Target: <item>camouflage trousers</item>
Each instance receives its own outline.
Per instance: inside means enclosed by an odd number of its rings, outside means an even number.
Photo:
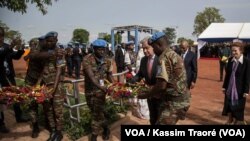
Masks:
[[[64,105],[63,107],[64,101],[65,92],[64,89],[61,87],[59,87],[55,93],[54,97],[51,99],[50,104],[51,105],[46,106],[48,111],[47,115],[48,117],[49,124],[52,130],[54,129],[58,130],[62,130],[63,128],[63,111]]]
[[[32,125],[33,124],[35,123],[38,122],[39,118],[38,120],[39,116],[38,111],[38,104],[36,102],[32,102],[29,106],[29,113],[30,113]]]
[[[64,95],[64,90],[59,88],[58,88],[56,92],[55,93],[54,97],[49,100],[50,101],[45,101],[43,104],[44,115],[45,117],[45,122],[48,122],[48,124],[51,128],[53,130],[62,130],[63,126],[63,113]],[[32,123],[34,123],[38,122],[39,118],[38,111],[38,104],[36,103],[32,103],[30,106],[30,111],[31,119]]]
[[[105,110],[105,97],[102,98],[96,97],[97,96],[93,93],[86,93],[85,95],[87,103],[88,106],[91,112],[92,119],[91,123],[91,127],[92,133],[93,134],[97,135],[102,133],[103,131],[103,129],[108,128],[107,113]],[[100,92],[97,93],[100,94]]]
[[[157,119],[157,124],[160,125],[175,125],[178,121],[179,120],[184,120],[186,116],[186,114],[190,106],[190,94],[189,92],[180,96],[169,96],[165,97],[163,102],[161,103],[159,111],[160,111],[159,116],[160,114],[158,121]]]

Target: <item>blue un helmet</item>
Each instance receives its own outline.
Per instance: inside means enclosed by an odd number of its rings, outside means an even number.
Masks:
[[[43,35],[37,38],[39,39],[37,40],[41,41],[45,39],[45,35]]]
[[[54,31],[52,31],[48,32],[45,36],[45,38],[52,37],[57,37],[58,35],[58,33]]]
[[[70,42],[66,45],[70,48],[72,48],[73,47],[72,42]]]
[[[93,49],[94,48],[106,48],[107,46],[107,42],[105,40],[101,39],[96,39],[96,40],[92,42]]]
[[[80,43],[77,41],[74,42],[74,47],[79,47]]]
[[[159,39],[165,36],[165,33],[163,32],[157,32],[153,34],[151,38],[149,38],[149,44],[151,44],[155,42]]]

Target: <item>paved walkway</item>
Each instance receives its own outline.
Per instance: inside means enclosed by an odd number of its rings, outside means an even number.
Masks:
[[[220,125],[225,123],[227,117],[221,116],[221,112],[223,107],[223,102],[224,96],[221,91],[222,83],[218,81],[219,79],[219,64],[218,60],[199,60],[198,65],[198,79],[195,88],[191,91],[192,95],[191,106],[187,114],[186,120],[180,121],[177,123],[180,125]],[[33,139],[30,137],[31,133],[31,130],[28,123],[17,124],[14,120],[14,116],[12,111],[6,111],[6,125],[11,129],[11,133],[7,134],[0,134],[0,141],[14,141],[12,140],[19,141],[44,141],[48,138],[49,134],[46,130],[42,130],[42,131],[37,139]],[[146,124],[150,123],[146,120],[142,120],[132,116],[129,112],[128,115],[123,118],[119,121],[115,123],[111,126],[112,140],[115,141],[120,141],[120,124],[131,124],[135,125]],[[245,120],[250,124],[250,97],[248,97],[247,100],[245,112]],[[87,137],[83,137],[78,141],[87,141]],[[65,134],[63,141],[70,141]]]

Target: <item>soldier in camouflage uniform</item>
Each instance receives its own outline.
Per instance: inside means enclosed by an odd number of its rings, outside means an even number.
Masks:
[[[43,69],[43,65],[41,61],[39,60],[33,59],[33,54],[39,54],[41,48],[45,48],[43,47],[46,45],[41,43],[45,41],[44,36],[42,36],[37,39],[39,39],[39,43],[35,48],[31,48],[30,53],[26,56],[25,57],[26,60],[29,60],[28,67],[25,78],[25,84],[30,86],[34,86],[38,83],[38,79],[42,76],[41,75]],[[38,125],[38,104],[34,102],[30,104],[30,113],[32,125],[32,138],[37,138],[39,134],[40,131]]]
[[[62,140],[63,136],[61,130],[62,132],[63,109],[63,105],[64,101],[65,91],[63,87],[63,83],[61,82],[64,78],[65,67],[66,65],[65,61],[63,56],[59,56],[58,54],[53,57],[50,57],[45,64],[44,67],[42,75],[42,83],[43,83],[48,87],[52,89],[52,92],[49,93],[53,96],[50,100],[50,103],[46,103],[48,108],[48,114],[47,112],[49,124],[51,128],[51,133],[49,138],[48,141],[54,141],[54,140],[58,141]],[[57,39],[57,32],[50,32],[45,35],[47,46],[47,50],[49,54],[55,54],[60,49],[56,47]]]
[[[53,89],[50,93],[53,97],[49,102],[45,102],[43,106],[47,108],[44,109],[47,111],[47,115],[49,123],[51,129],[51,133],[49,138],[48,141],[61,140],[62,140],[63,136],[61,132],[62,128],[63,109],[64,97],[65,92],[63,88],[63,84],[59,82],[63,80],[63,79],[65,67],[65,61],[63,57],[64,53],[64,51],[63,50],[56,47],[57,39],[57,32],[50,32],[45,35],[46,44],[44,48],[40,48],[39,51],[36,52],[30,55],[30,58],[38,61],[38,60],[43,63],[41,68],[42,70],[41,75],[39,79],[40,83],[38,81],[38,83],[42,85],[46,85],[49,89]]]
[[[107,121],[107,114],[105,110],[105,102],[106,88],[104,85],[104,80],[108,80],[108,81],[112,82],[112,62],[111,60],[106,58],[105,52],[106,44],[107,46],[106,41],[101,39],[96,39],[92,44],[92,45],[94,49],[94,53],[92,53],[84,57],[83,62],[83,69],[85,77],[85,95],[88,107],[90,108],[92,116],[92,120],[91,124],[92,132],[90,139],[91,141],[95,141],[97,140],[97,136],[102,132],[102,136],[104,140],[110,139],[109,138],[110,131],[109,129]]]
[[[157,124],[162,125],[174,125],[180,120],[184,120],[190,104],[190,94],[187,88],[186,74],[183,61],[181,57],[174,51],[170,49],[168,39],[165,34],[161,32],[157,32],[151,37],[150,42],[154,49],[155,55],[159,56],[159,60],[157,76],[157,81],[153,88],[148,94],[138,95],[138,98],[157,97],[155,98],[163,99],[159,107],[160,115],[157,120]]]

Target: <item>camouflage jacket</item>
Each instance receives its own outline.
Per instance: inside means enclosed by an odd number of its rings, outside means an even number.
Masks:
[[[100,59],[96,58],[94,54],[88,54],[90,55],[86,55],[83,59],[83,67],[85,79],[85,92],[88,93],[96,92],[100,92],[102,90],[100,90],[91,82],[90,78],[86,75],[85,70],[86,68],[90,67],[93,72],[93,73],[95,77],[98,81],[107,79],[108,73],[112,72],[113,67],[112,66],[112,61],[108,58],[104,57],[103,60],[98,60]]]
[[[60,75],[60,80],[63,80],[64,75],[65,71],[66,62],[64,58],[59,58],[61,59],[52,57],[45,63],[42,75],[42,82],[46,83],[44,84],[54,83],[56,79],[56,75],[58,67],[60,69],[62,69],[62,71]]]
[[[168,48],[164,50],[164,52],[160,55],[159,59],[158,70],[156,77],[159,78],[163,79],[167,82],[167,86],[166,93],[175,96],[179,96],[178,95],[186,93],[187,89],[187,85],[186,74],[184,64],[182,58],[174,51]]]
[[[39,60],[29,59],[28,69],[27,70],[25,79],[25,83],[28,85],[35,86],[33,85],[37,84],[38,80],[41,76],[43,70],[44,64],[44,62],[38,61]],[[40,52],[40,47],[39,45],[35,48],[33,48],[31,49],[29,54],[37,53]]]

